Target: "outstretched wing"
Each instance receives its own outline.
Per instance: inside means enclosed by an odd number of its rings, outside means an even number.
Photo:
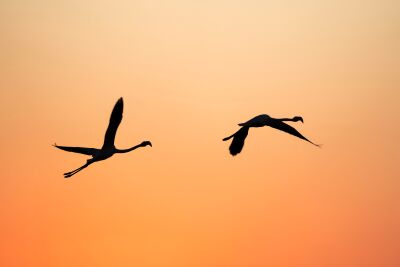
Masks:
[[[94,155],[99,151],[99,149],[91,148],[77,147],[59,146],[55,144],[54,143],[54,147],[58,148],[65,151],[77,153],[93,156]]]
[[[309,142],[314,145],[319,146],[308,139],[298,132],[296,129],[289,125],[283,122],[278,120],[272,119],[273,120],[269,121],[267,125],[271,127],[282,131],[292,135]]]
[[[123,100],[121,97],[116,103],[111,114],[111,115],[108,127],[105,135],[103,147],[113,147],[114,145],[115,136],[122,119],[123,109]]]
[[[248,134],[249,127],[243,126],[245,127],[240,128],[236,133],[230,136],[223,139],[223,141],[226,141],[232,138],[233,137],[232,143],[231,144],[229,148],[230,152],[230,154],[234,156],[238,154],[242,151],[245,141],[246,138]]]
[[[265,124],[270,118],[269,116],[265,114],[261,114],[243,123],[240,123],[237,125],[241,126],[256,127],[260,127],[265,126]]]

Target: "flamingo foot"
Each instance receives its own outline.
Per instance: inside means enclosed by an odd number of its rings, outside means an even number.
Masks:
[[[64,176],[64,178],[68,178],[74,175],[76,172],[72,171],[70,172],[68,172],[63,174]]]

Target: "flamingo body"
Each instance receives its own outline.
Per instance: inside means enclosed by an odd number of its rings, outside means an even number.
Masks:
[[[137,145],[127,149],[117,149],[114,144],[116,133],[119,126],[122,120],[123,108],[123,100],[124,99],[120,98],[115,105],[111,114],[108,127],[105,134],[104,141],[103,145],[101,149],[80,147],[59,146],[55,144],[54,146],[62,150],[92,156],[92,158],[88,159],[86,164],[70,172],[64,173],[64,178],[68,178],[95,162],[104,160],[109,158],[116,153],[126,153],[135,149],[149,145],[149,146],[153,146],[150,141],[145,141]]]
[[[286,121],[290,121],[295,122],[299,121],[304,122],[302,117],[298,116],[291,118],[280,118],[282,119],[273,118],[266,114],[261,114],[243,123],[237,124],[241,127],[237,132],[230,136],[223,139],[224,142],[233,138],[232,142],[229,148],[230,154],[234,156],[240,153],[242,150],[250,128],[257,128],[261,127],[268,126],[287,133],[297,137],[306,141],[316,146],[321,146],[314,143],[305,137],[293,127],[283,122]]]

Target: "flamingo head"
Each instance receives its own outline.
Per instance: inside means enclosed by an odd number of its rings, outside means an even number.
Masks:
[[[304,123],[303,118],[299,116],[295,116],[294,118],[293,116],[293,120],[294,122],[301,121],[303,123]]]
[[[152,143],[149,141],[145,141],[141,143],[141,146],[145,147],[146,146],[151,146],[152,148]]]

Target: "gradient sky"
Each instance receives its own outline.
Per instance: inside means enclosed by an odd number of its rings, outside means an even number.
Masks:
[[[0,267],[34,266],[245,267],[275,266],[280,267],[400,267],[400,143],[397,139],[400,135],[400,2],[395,0],[297,1],[208,1],[78,1],[0,1],[0,147]],[[124,118],[115,139],[118,147],[128,147],[149,139],[154,145],[91,166],[70,179],[64,179],[62,173],[82,166],[86,157],[53,149],[52,144],[95,147],[101,146],[112,107],[121,95],[125,102]],[[272,129],[264,128],[251,131],[242,154],[234,158],[228,154],[228,144],[220,140],[238,130],[237,124],[262,112],[274,117],[303,116],[305,123],[295,127],[311,140],[324,145],[322,149]]]

